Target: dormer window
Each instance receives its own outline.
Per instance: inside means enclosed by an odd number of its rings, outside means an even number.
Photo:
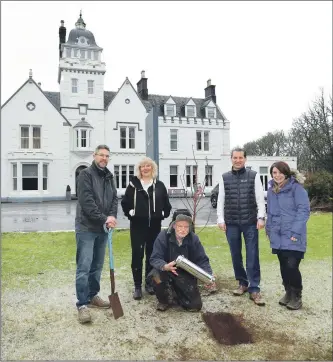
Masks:
[[[206,118],[216,118],[216,108],[214,107],[206,107]]]
[[[196,117],[196,109],[194,105],[187,105],[186,108],[186,117]]]
[[[165,115],[168,116],[172,117],[175,116],[175,105],[171,104],[165,104]]]

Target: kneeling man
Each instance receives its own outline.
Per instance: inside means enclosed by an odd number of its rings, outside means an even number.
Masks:
[[[197,235],[192,231],[193,227],[192,219],[190,216],[179,214],[167,230],[162,230],[155,241],[152,254],[150,260],[150,264],[154,267],[150,274],[158,301],[157,310],[164,311],[175,302],[179,304],[185,309],[189,311],[199,311],[202,307],[202,303],[200,293],[197,284],[197,279],[186,271],[175,266],[175,261],[180,254],[210,274],[212,274],[212,270],[209,261],[209,259]]]

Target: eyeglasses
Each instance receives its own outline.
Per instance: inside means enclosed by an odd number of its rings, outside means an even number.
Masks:
[[[95,154],[103,158],[110,158],[110,155],[102,154]]]
[[[176,228],[181,229],[189,229],[189,228],[188,224],[187,226],[177,225],[176,223]]]

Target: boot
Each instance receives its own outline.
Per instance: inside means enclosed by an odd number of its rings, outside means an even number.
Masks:
[[[142,291],[141,287],[135,287],[133,294],[133,299],[138,300],[140,300],[142,297]]]
[[[283,306],[285,306],[290,302],[291,298],[291,290],[289,286],[287,286],[286,288],[285,286],[285,291],[286,291],[285,295],[279,300],[279,304]]]
[[[301,308],[302,306],[302,291],[301,289],[291,288],[291,298],[289,302],[286,306],[288,309],[293,310],[297,310]]]

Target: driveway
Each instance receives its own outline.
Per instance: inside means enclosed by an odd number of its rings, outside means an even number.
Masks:
[[[1,232],[24,232],[47,231],[70,231],[74,230],[75,213],[77,201],[55,201],[53,202],[27,203],[5,203],[1,204],[1,211],[2,227]],[[202,199],[198,207],[199,211],[197,215],[196,225],[211,225],[216,224],[216,209],[211,208],[209,197]],[[118,210],[118,228],[129,228],[129,221],[123,214],[119,199]],[[183,208],[188,204],[186,199],[176,198],[170,198],[173,210],[179,208]],[[171,220],[171,216],[162,222],[162,226],[167,226]],[[191,202],[191,198],[187,201]]]

